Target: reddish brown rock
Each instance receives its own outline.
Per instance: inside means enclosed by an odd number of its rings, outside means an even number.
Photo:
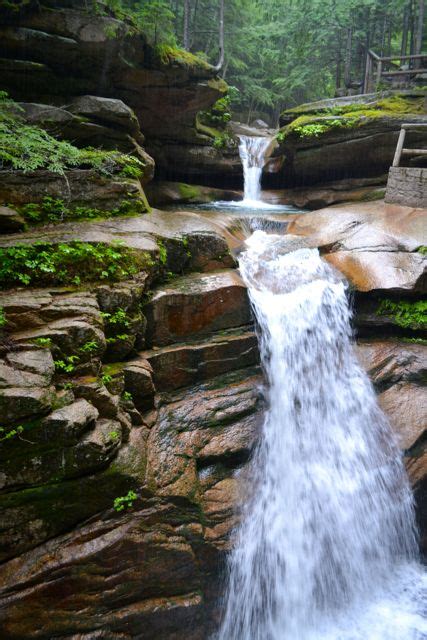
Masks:
[[[147,345],[162,346],[176,342],[193,340],[217,331],[246,325],[252,322],[246,288],[241,279],[235,271],[224,271],[205,275],[196,274],[179,279],[155,292],[153,297],[144,309],[147,319]]]
[[[172,390],[202,381],[233,370],[257,364],[259,358],[257,338],[253,332],[237,333],[233,332],[228,335],[216,335],[210,340],[199,343],[167,347],[145,352],[140,355],[148,361],[152,368],[155,385],[158,391]]]
[[[328,261],[345,275],[353,286],[359,291],[366,292],[381,290],[391,290],[395,292],[421,293],[426,290],[427,258],[416,250],[427,243],[425,219],[425,210],[381,203],[352,204],[330,207],[308,214],[298,216],[289,224],[288,233],[296,235],[302,235],[311,246],[317,246]]]

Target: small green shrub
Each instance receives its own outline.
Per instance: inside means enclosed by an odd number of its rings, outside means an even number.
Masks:
[[[219,150],[227,149],[228,148],[235,145],[232,137],[226,132],[224,132],[224,133],[220,135],[216,135],[213,141],[213,147]]]
[[[44,348],[51,348],[52,346],[52,340],[49,338],[38,337],[40,338],[35,338],[32,342],[38,346]]]
[[[55,368],[57,372],[67,374],[71,374],[75,372],[76,366],[80,359],[78,355],[73,355],[67,357],[63,359],[54,360]]]
[[[115,312],[111,314],[106,312],[101,312],[102,318],[106,321],[108,325],[119,325],[125,327],[129,327],[131,322],[131,321],[126,312],[123,308],[119,307]]]
[[[137,494],[132,490],[130,490],[127,495],[115,498],[113,504],[115,511],[119,512],[132,507],[134,502],[137,498]]]
[[[22,434],[24,430],[24,426],[16,426],[18,427],[12,429],[8,431],[4,427],[0,427],[0,443],[6,441],[13,439],[11,438],[19,437],[21,433]]]
[[[165,265],[167,262],[167,249],[163,242],[161,240],[157,240],[157,244],[159,248],[159,260],[162,265]]]
[[[423,255],[427,255],[427,246],[423,245],[419,247],[417,251]]]
[[[29,245],[22,244],[16,246],[0,248],[0,287],[10,287],[14,285],[23,285],[78,284],[82,281],[101,280],[109,280],[116,281],[133,275],[147,266],[149,261],[149,255],[139,254],[119,244],[111,245],[96,243],[75,242],[55,244],[41,242]]]
[[[110,374],[105,373],[101,375],[101,378],[100,378],[103,385],[106,385],[112,382],[113,378]]]
[[[230,97],[227,95],[216,101],[209,110],[199,112],[199,117],[202,124],[220,129],[224,129],[230,121],[232,117],[230,101]]]
[[[423,328],[427,328],[427,301],[417,301],[413,302],[401,301],[395,301],[388,299],[382,300],[377,309],[377,314],[390,317],[399,326],[403,328],[413,328],[411,327]]]
[[[4,327],[6,325],[7,321],[5,313],[3,307],[0,306],[0,328]]]

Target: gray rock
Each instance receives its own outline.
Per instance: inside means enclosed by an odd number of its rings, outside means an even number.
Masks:
[[[8,207],[3,207],[3,205],[0,209],[0,234],[15,233],[24,230],[25,226],[25,221],[21,215],[16,211]]]
[[[141,358],[124,367],[123,369],[125,390],[131,394],[136,408],[141,411],[148,410],[154,406],[154,399],[155,389],[152,377],[152,368],[147,359]]]
[[[119,397],[115,395],[112,395],[102,383],[97,381],[93,382],[84,382],[84,380],[77,380],[73,388],[76,397],[83,398],[87,400],[99,411],[99,415],[103,418],[116,418],[119,408]]]
[[[54,391],[52,387],[42,388],[22,388],[12,387],[0,390],[0,411],[1,421],[3,426],[8,426],[23,420],[41,416],[47,413],[51,407],[54,396]]]
[[[84,399],[79,399],[71,404],[55,411],[43,420],[43,427],[47,438],[56,441],[74,442],[78,440],[81,434],[89,428],[97,420],[99,413],[96,408]]]

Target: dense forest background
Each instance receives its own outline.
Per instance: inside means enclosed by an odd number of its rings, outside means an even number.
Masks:
[[[203,57],[214,65],[221,61],[221,74],[232,88],[231,95],[234,111],[246,114],[250,118],[258,113],[268,114],[273,121],[281,109],[321,98],[353,92],[360,93],[363,80],[367,49],[372,49],[379,55],[402,55],[420,52],[423,48],[424,0],[109,0],[113,9],[121,8],[133,13],[152,43],[179,46]],[[223,12],[224,59],[221,58],[219,31]]]

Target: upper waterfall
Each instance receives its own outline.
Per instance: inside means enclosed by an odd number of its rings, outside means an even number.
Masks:
[[[267,408],[260,442],[252,460],[250,492],[230,560],[228,590],[224,604],[224,616],[217,640],[419,640],[427,638],[427,621],[423,618],[421,590],[426,579],[417,561],[417,547],[412,496],[404,468],[387,419],[380,409],[370,381],[356,360],[351,343],[350,313],[344,280],[320,257],[317,249],[301,248],[300,240],[268,234],[258,230],[248,239],[239,259],[242,276],[247,286],[258,324],[261,357],[267,384]]]
[[[266,158],[266,152],[272,139],[264,136],[259,137],[240,135],[239,152],[243,167],[244,175],[244,203],[254,205],[260,204],[262,170],[264,166]]]

